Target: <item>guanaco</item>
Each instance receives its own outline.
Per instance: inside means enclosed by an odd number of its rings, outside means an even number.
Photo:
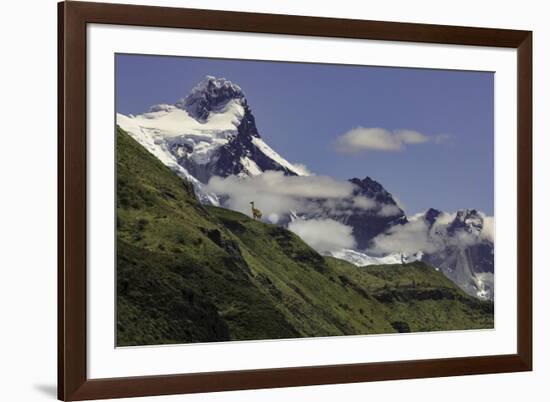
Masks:
[[[254,201],[251,201],[250,204],[251,204],[252,214],[254,220],[261,220],[262,216],[262,214],[260,210],[254,207]]]

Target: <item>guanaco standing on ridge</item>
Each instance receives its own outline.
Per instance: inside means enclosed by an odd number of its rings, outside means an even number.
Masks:
[[[251,204],[252,212],[253,219],[256,220],[256,219],[261,220],[262,216],[262,214],[260,210],[254,207],[254,201],[251,201],[250,204]]]

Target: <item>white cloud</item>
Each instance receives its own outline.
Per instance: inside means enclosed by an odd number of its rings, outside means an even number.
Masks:
[[[416,131],[412,130],[397,130],[394,135],[398,138],[405,144],[419,144],[424,143],[430,141],[430,137]]]
[[[367,210],[376,208],[378,205],[376,201],[371,198],[370,198],[363,196],[357,196],[355,197],[354,197],[352,206],[360,209]]]
[[[366,150],[385,151],[398,151],[402,149],[402,143],[397,137],[387,130],[379,128],[368,128],[358,127],[347,132],[337,139],[337,150],[346,153],[352,153]]]
[[[274,213],[270,213],[267,217],[267,219],[270,223],[274,224],[278,223],[280,218],[278,214]]]
[[[433,253],[442,251],[448,246],[463,248],[480,243],[487,240],[493,242],[494,240],[494,218],[490,216],[480,213],[483,221],[483,225],[480,231],[473,230],[472,232],[462,230],[458,230],[449,235],[447,229],[456,217],[456,213],[450,213],[442,212],[430,227],[424,218],[422,213],[410,217],[407,224],[395,226],[385,233],[376,237],[373,241],[372,252],[381,254],[401,252],[402,253],[413,253],[419,251],[426,253]]]
[[[354,248],[356,244],[353,236],[351,227],[331,219],[324,219],[320,220],[297,220],[292,222],[288,225],[288,229],[292,231],[302,238],[306,243],[319,252],[324,252],[335,251],[343,249],[350,249]]]
[[[336,142],[336,150],[343,153],[357,153],[367,151],[382,151],[391,152],[400,151],[404,149],[406,145],[415,145],[430,142],[438,144],[445,142],[448,136],[442,135],[431,137],[414,130],[398,130],[392,131],[381,128],[375,128],[357,127],[339,136]]]
[[[208,190],[228,197],[226,205],[231,209],[249,214],[250,208],[250,202],[254,201],[256,205],[272,223],[277,223],[279,216],[288,214],[291,210],[299,213],[305,213],[320,207],[319,203],[314,202],[315,199],[322,199],[330,208],[330,203],[338,204],[337,200],[351,196],[354,188],[352,183],[345,181],[340,181],[324,176],[285,176],[282,172],[268,171],[260,175],[246,178],[234,176],[225,178],[213,177],[207,186]]]
[[[382,205],[382,206],[378,212],[378,215],[386,217],[389,216],[394,216],[400,214],[401,212],[398,206],[395,205],[385,204],[386,205]]]
[[[430,253],[437,251],[441,246],[437,238],[431,239],[428,232],[428,227],[424,220],[412,220],[408,223],[404,225],[394,227],[384,234],[377,236],[373,241],[374,246],[371,249],[377,253],[385,254],[394,253],[401,253],[410,254],[419,251]]]
[[[213,177],[207,186],[207,190],[225,197],[224,205],[231,209],[250,215],[250,202],[254,201],[255,207],[261,210],[265,219],[272,223],[280,223],[281,217],[288,216],[290,211],[311,217],[350,215],[358,209],[375,211],[384,216],[394,215],[400,211],[394,206],[382,205],[373,199],[353,193],[356,186],[350,182],[337,180],[324,176],[285,176],[282,172],[268,171],[260,175],[249,177],[242,177],[232,176],[225,178]]]

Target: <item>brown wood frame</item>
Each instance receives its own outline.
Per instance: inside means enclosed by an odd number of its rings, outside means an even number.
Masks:
[[[187,393],[371,381],[524,371],[532,371],[532,32],[526,31],[401,23],[280,15],[79,2],[58,3],[58,399],[63,400],[77,400]],[[517,48],[518,86],[517,110],[518,114],[518,187],[517,191],[518,213],[518,245],[517,287],[518,305],[517,354],[506,355],[290,368],[102,379],[88,379],[86,372],[86,154],[86,27],[88,23],[180,28],[382,40]]]

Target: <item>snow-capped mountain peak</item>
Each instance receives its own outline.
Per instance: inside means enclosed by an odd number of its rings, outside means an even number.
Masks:
[[[236,101],[242,106],[246,106],[245,94],[239,86],[224,78],[218,78],[211,76],[206,76],[206,78],[195,86],[192,90],[190,94],[176,102],[175,106],[186,111],[192,117],[201,122],[206,122],[211,112],[221,111],[230,101]]]
[[[216,199],[215,195],[207,192],[206,185],[213,176],[227,177],[233,175],[245,177],[258,175],[269,170],[282,171],[286,175],[306,175],[301,169],[293,166],[268,145],[260,136],[254,117],[242,89],[227,79],[208,76],[191,90],[190,94],[173,104],[158,104],[151,107],[148,112],[136,115],[117,114],[117,124],[142,145],[180,175],[193,183],[198,196],[207,202]]]

